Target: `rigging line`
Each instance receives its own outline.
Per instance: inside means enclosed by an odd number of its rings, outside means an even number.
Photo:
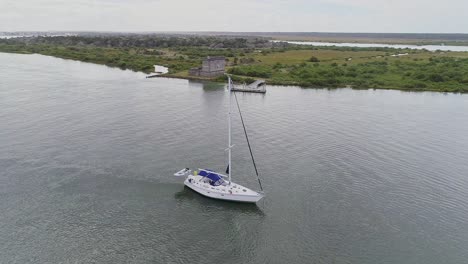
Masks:
[[[259,184],[261,190],[263,191],[263,189],[259,175],[251,147],[247,133],[245,125],[241,111],[239,105],[237,98],[236,92],[234,90],[234,94],[237,106],[240,116],[241,122],[243,126],[244,131],[249,149],[250,153],[253,163],[257,177]]]

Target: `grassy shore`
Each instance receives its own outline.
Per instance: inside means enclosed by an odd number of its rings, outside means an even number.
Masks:
[[[440,44],[459,46],[468,46],[468,34],[420,34],[388,33],[318,33],[304,32],[276,33],[270,32],[272,33],[256,33],[260,36],[268,37],[272,39],[288,41],[301,41],[322,42],[345,43],[370,43],[393,44],[425,45],[442,45]]]
[[[314,87],[336,87],[351,86],[355,88],[380,88],[406,90],[416,90],[454,92],[468,92],[468,53],[448,52],[435,52],[409,50],[403,51],[391,51],[347,50],[331,50],[325,47],[314,50],[290,50],[280,53],[272,53],[265,55],[258,55],[252,56],[256,62],[250,65],[242,65],[233,67],[228,71],[234,74],[267,79],[270,84],[287,84]]]
[[[468,92],[468,52],[435,52],[412,50],[393,50],[385,49],[381,51],[369,49],[362,49],[332,48],[328,47],[303,49],[296,48],[281,51],[269,52],[259,52],[247,55],[242,59],[246,63],[234,62],[235,58],[229,58],[230,64],[227,71],[237,77],[238,81],[249,81],[256,78],[265,79],[269,84],[284,85],[296,85],[306,87],[324,88],[350,87],[357,88],[394,89],[400,90],[419,91],[458,92],[463,93]],[[172,76],[183,78],[188,76],[187,70],[172,74]]]
[[[204,47],[136,48],[131,47],[119,48],[89,46],[40,44],[0,43],[0,52],[27,53],[35,53],[63,58],[95,63],[149,73],[155,64],[170,67],[168,77],[188,78],[188,68],[199,66],[204,57],[210,55],[225,55],[228,61],[227,71],[233,75],[237,81],[249,81],[256,78],[264,79],[270,84],[326,88],[342,87],[411,90],[415,91],[468,92],[468,52],[432,52],[421,50],[399,50],[384,48],[352,48],[289,46],[285,48],[240,49],[217,49]]]

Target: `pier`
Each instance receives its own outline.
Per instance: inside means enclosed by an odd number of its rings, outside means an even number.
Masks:
[[[260,93],[266,93],[266,82],[263,80],[256,80],[256,81],[248,85],[243,84],[242,86],[234,86],[230,89],[233,91],[245,92]]]

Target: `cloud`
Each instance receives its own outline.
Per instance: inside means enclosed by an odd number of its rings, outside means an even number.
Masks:
[[[468,1],[448,0],[442,3],[438,1],[406,0],[295,0],[259,0],[255,1],[241,0],[236,1],[218,0],[203,0],[193,1],[171,0],[77,0],[73,1],[51,0],[0,0],[0,31],[43,30],[57,30],[128,31],[328,31],[351,32],[468,32],[468,20],[464,19],[464,11],[468,10]]]

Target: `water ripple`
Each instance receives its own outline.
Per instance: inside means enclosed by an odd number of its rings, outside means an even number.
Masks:
[[[222,84],[207,84],[171,79],[146,79],[140,74],[89,64],[36,55],[0,54],[0,200],[0,260],[6,263],[216,263],[464,263],[468,256],[468,177],[468,139],[468,99],[466,95],[342,89],[333,90],[270,86],[266,95],[238,94],[254,152],[267,196],[258,206],[233,204],[207,199],[183,187],[182,182],[170,175],[182,167],[207,167],[224,171],[226,162],[226,112],[227,94]],[[233,136],[235,144],[232,167],[236,181],[253,187],[257,185],[239,118],[234,116]]]

